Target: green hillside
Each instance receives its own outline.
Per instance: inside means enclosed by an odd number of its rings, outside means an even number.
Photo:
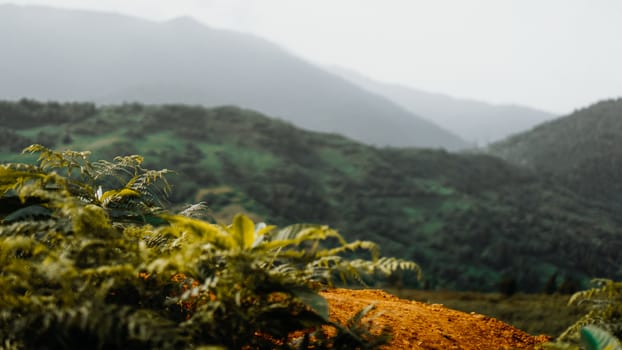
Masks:
[[[368,239],[380,243],[384,255],[406,258],[419,262],[425,272],[425,287],[477,290],[494,290],[514,283],[524,291],[541,291],[552,276],[558,276],[558,283],[584,282],[591,277],[622,277],[617,267],[621,263],[619,219],[551,181],[543,181],[531,171],[487,155],[453,154],[438,150],[375,148],[335,135],[303,131],[285,122],[268,118],[258,113],[233,107],[206,108],[180,105],[146,106],[135,104],[101,107],[85,104],[40,103],[24,100],[0,103],[1,161],[13,161],[22,147],[35,142],[51,147],[93,151],[93,159],[136,153],[145,156],[147,168],[172,168],[177,174],[171,177],[174,187],[172,201],[179,204],[205,201],[211,209],[215,220],[226,220],[239,210],[278,225],[296,222],[326,223],[340,230],[347,239]],[[407,283],[413,282],[413,276],[405,276]]]
[[[528,132],[522,133],[490,147],[490,152],[516,164],[525,165],[546,175],[554,181],[562,183],[582,196],[603,202],[604,206],[616,210],[622,210],[622,99],[599,102],[589,107],[576,111],[568,116],[546,123]]]

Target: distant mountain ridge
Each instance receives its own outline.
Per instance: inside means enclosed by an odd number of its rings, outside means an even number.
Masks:
[[[113,14],[29,6],[0,5],[0,42],[4,43],[0,62],[0,98],[8,99],[31,98],[66,101],[71,100],[94,101],[100,103],[120,103],[126,101],[137,101],[145,103],[182,103],[207,105],[236,105],[254,109],[292,122],[298,126],[313,130],[340,133],[366,143],[378,145],[428,147],[454,150],[466,148],[468,144],[455,135],[430,122],[415,115],[385,98],[369,92],[289,54],[284,50],[262,39],[236,32],[212,29],[186,17],[161,23]]]
[[[328,67],[330,71],[344,78],[369,91],[383,96],[413,113],[435,123],[459,136],[468,142],[482,146],[520,132],[525,131],[545,121],[555,118],[554,114],[523,106],[515,105],[496,105],[473,100],[461,99],[442,94],[432,93],[396,84],[388,84],[375,81],[351,70],[338,67]]]

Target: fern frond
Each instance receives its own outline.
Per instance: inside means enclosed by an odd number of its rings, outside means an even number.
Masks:
[[[380,254],[380,249],[378,245],[372,242],[368,241],[354,241],[335,248],[330,249],[321,251],[316,254],[321,257],[324,256],[332,256],[341,254],[347,252],[352,252],[360,250],[365,250],[371,252],[372,260],[374,261],[378,259]]]
[[[179,215],[170,215],[166,214],[161,217],[174,225],[162,228],[159,232],[165,234],[170,234],[177,237],[181,237],[185,233],[190,234],[204,244],[212,244],[223,249],[232,249],[239,246],[238,242],[223,228],[217,225]]]
[[[187,336],[180,332],[175,324],[148,310],[141,310],[135,311],[128,307],[96,305],[88,302],[72,308],[54,309],[44,308],[30,314],[22,315],[15,320],[13,327],[15,334],[19,334],[24,341],[27,348],[112,349],[125,349],[129,347],[139,349],[150,349],[154,348],[169,349],[174,349],[179,347]],[[22,334],[27,330],[28,334]]]
[[[293,225],[280,230],[238,214],[229,226],[213,224],[190,216],[203,209],[201,205],[189,208],[178,216],[161,211],[171,187],[165,177],[169,170],[154,171],[141,168],[143,157],[129,156],[91,163],[88,152],[54,151],[34,144],[24,152],[39,153],[39,166],[0,165],[0,199],[11,204],[10,209],[0,213],[4,219],[0,224],[0,337],[4,342],[0,347],[95,349],[164,349],[195,348],[210,344],[222,345],[228,348],[293,348],[296,344],[287,340],[291,331],[307,332],[302,344],[315,349],[376,348],[382,339],[370,333],[361,320],[366,310],[345,327],[329,320],[326,300],[318,294],[319,283],[328,283],[337,277],[363,282],[367,275],[389,273],[401,269],[414,269],[415,263],[378,258],[378,247],[369,241],[347,243],[336,230],[320,225]],[[371,251],[373,260],[348,260],[344,256],[360,250]],[[323,326],[335,327],[337,335],[328,337],[321,331]]]
[[[587,290],[575,293],[569,300],[569,304],[590,304],[591,308],[586,315],[582,317],[576,322],[565,330],[557,339],[561,341],[566,341],[577,342],[580,336],[581,329],[586,326],[593,325],[600,327],[618,337],[622,337],[622,282],[618,282],[606,279],[596,279],[592,281],[595,287]]]
[[[180,215],[196,219],[203,219],[211,215],[209,213],[209,208],[205,202],[200,202],[188,206],[182,210],[179,214]]]
[[[586,326],[581,329],[581,337],[582,341],[586,344],[588,350],[622,350],[622,346],[618,340],[612,335],[608,332],[600,328],[593,326]]]
[[[381,272],[382,274],[389,275],[394,273],[398,271],[413,271],[417,273],[417,278],[422,280],[422,271],[419,265],[411,261],[390,257],[381,257],[378,261],[374,263],[374,268]]]
[[[274,249],[282,249],[299,245],[306,242],[322,241],[331,238],[336,238],[338,242],[344,245],[347,243],[337,231],[326,226],[314,225],[292,225],[280,230],[279,230],[268,236],[268,240],[261,243],[258,247],[259,248],[267,250]]]
[[[164,201],[170,194],[171,187],[165,176],[173,172],[167,169],[163,169],[161,170],[147,170],[136,176],[131,179],[126,186],[129,188],[139,192],[148,198],[155,205],[163,205]]]
[[[41,180],[45,175],[39,172],[34,166],[22,164],[10,164],[0,164],[0,196],[5,194],[11,190],[19,190],[28,180]]]
[[[61,170],[66,172],[68,176],[71,176],[74,170],[78,170],[79,174],[84,178],[93,178],[93,169],[88,159],[91,153],[88,151],[72,151],[68,150],[59,152],[51,150],[39,144],[34,144],[24,149],[23,153],[39,153],[38,162],[38,167],[44,171],[57,170]]]

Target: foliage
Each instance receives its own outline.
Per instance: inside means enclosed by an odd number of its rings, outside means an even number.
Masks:
[[[22,99],[16,103],[12,103],[4,101],[0,101],[0,125],[15,128],[25,128],[30,127],[34,124],[39,125],[50,125],[67,122],[75,122],[86,118],[94,113],[96,106],[92,103],[60,103],[54,102],[42,103],[34,100],[26,99]]]
[[[622,282],[617,282],[605,279],[597,279],[593,281],[594,287],[590,289],[575,293],[570,299],[568,305],[586,304],[590,306],[589,311],[573,324],[569,327],[557,338],[555,343],[549,345],[550,349],[576,349],[581,340],[589,349],[620,349],[621,347],[617,339],[622,336]]]
[[[381,244],[384,254],[418,262],[427,273],[421,284],[414,273],[406,273],[392,281],[405,286],[438,289],[497,291],[501,281],[516,285],[516,291],[539,292],[550,287],[551,276],[558,276],[561,293],[585,287],[592,276],[622,279],[620,248],[622,243],[617,237],[620,218],[606,206],[598,206],[555,182],[544,179],[537,173],[490,156],[478,154],[454,154],[438,150],[381,148],[366,146],[336,135],[308,132],[248,110],[231,107],[208,108],[178,105],[150,106],[127,104],[97,107],[87,118],[67,107],[58,110],[62,115],[53,126],[34,118],[22,127],[6,127],[23,142],[34,143],[41,131],[53,135],[54,146],[91,150],[97,159],[109,159],[118,154],[142,154],[146,156],[145,166],[153,169],[170,168],[179,172],[169,179],[173,190],[169,199],[174,207],[183,209],[188,203],[207,202],[210,210],[206,217],[212,222],[230,222],[239,211],[255,219],[285,226],[297,222],[322,222],[342,232],[347,240],[369,240]],[[0,159],[16,161],[17,155],[0,141]],[[36,112],[42,108],[6,101],[7,114],[16,105]],[[70,136],[68,145],[59,144],[66,134]]]
[[[360,321],[372,308],[366,308],[343,325],[328,319],[328,305],[317,291],[341,278],[361,281],[375,274],[389,274],[405,268],[419,272],[417,264],[396,259],[378,258],[376,245],[366,241],[346,242],[338,232],[326,226],[294,225],[280,229],[255,223],[244,215],[237,215],[229,225],[219,225],[195,218],[202,209],[200,205],[187,208],[182,215],[164,211],[169,185],[165,177],[167,170],[155,171],[142,168],[140,156],[117,157],[112,161],[89,162],[89,152],[53,151],[35,144],[25,150],[40,155],[35,165],[13,163],[0,165],[0,201],[13,211],[0,215],[0,345],[7,349],[157,349],[199,348],[203,346],[220,346],[233,349],[293,348],[372,349],[388,340],[386,330],[372,330]],[[370,252],[370,259],[346,259],[347,255],[361,250]]]
[[[533,335],[542,334],[555,337],[560,334],[588,311],[586,305],[567,305],[569,296],[557,293],[553,294],[534,294],[518,293],[508,297],[498,293],[461,292],[453,291],[435,291],[408,289],[387,289],[390,293],[404,299],[422,301],[432,304],[441,304],[449,308],[462,311],[468,313],[473,312],[495,318]]]
[[[620,343],[617,338],[616,338],[608,332],[598,327],[589,325],[581,328],[581,336],[583,341],[586,345],[588,350],[622,350],[622,347]]]
[[[569,300],[569,304],[586,304],[590,305],[590,310],[574,324],[558,337],[560,341],[567,341],[575,340],[579,337],[580,329],[585,326],[590,325],[595,325],[608,331],[618,338],[622,337],[622,283],[604,279],[599,279],[592,281],[595,285],[593,288],[575,293]]]
[[[527,166],[547,175],[554,181],[563,184],[584,197],[599,201],[605,207],[618,211],[622,202],[622,184],[619,180],[622,175],[622,137],[622,120],[619,116],[622,112],[622,99],[618,98],[599,102],[558,119],[543,124],[531,130],[514,136],[504,141],[491,145],[489,152],[517,164]]]
[[[622,350],[622,346],[619,340],[609,332],[599,327],[592,325],[587,325],[580,328],[580,338],[585,350]],[[583,348],[571,343],[558,342],[552,343],[547,343],[543,345],[544,349],[553,350],[579,350]]]

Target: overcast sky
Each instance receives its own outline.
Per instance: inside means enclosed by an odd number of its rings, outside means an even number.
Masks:
[[[622,1],[616,0],[286,0],[0,0],[0,3],[39,4],[60,7],[111,11],[158,20],[164,20],[183,15],[190,15],[211,26],[247,32],[266,38],[315,63],[350,68],[377,80],[398,83],[425,90],[496,103],[517,103],[563,114],[605,98],[622,96]]]

